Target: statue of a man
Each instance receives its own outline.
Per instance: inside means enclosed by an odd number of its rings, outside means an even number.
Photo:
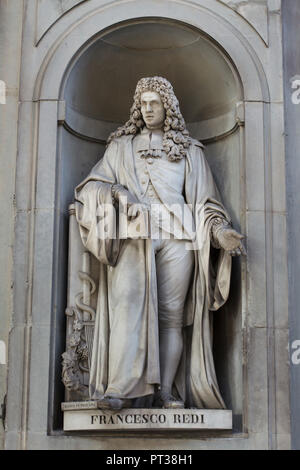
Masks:
[[[196,407],[201,408],[225,408],[217,383],[212,352],[212,314],[227,301],[230,282],[231,256],[243,254],[242,236],[231,227],[230,219],[223,206],[202,150],[203,145],[190,137],[171,84],[162,77],[142,78],[137,85],[129,121],[110,136],[105,154],[92,170],[90,174],[75,190],[76,212],[83,244],[99,261],[100,272],[97,309],[90,373],[90,397],[97,400],[101,409],[117,409],[134,406],[134,399],[152,396],[154,405],[170,408]],[[147,213],[150,217],[149,236],[139,237],[120,237],[120,212],[131,222]],[[99,232],[100,225],[106,234],[104,238]]]

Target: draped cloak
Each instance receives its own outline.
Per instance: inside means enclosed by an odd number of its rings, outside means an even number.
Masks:
[[[122,398],[144,397],[153,394],[156,386],[160,384],[158,314],[155,257],[151,239],[131,239],[121,240],[113,235],[119,230],[117,212],[106,210],[112,205],[111,184],[121,184],[139,200],[140,194],[136,173],[132,143],[134,136],[130,135],[114,139],[109,145],[103,157],[95,166],[89,175],[75,190],[75,201],[76,215],[83,244],[99,261],[99,286],[92,357],[90,371],[90,397],[96,399],[102,397],[105,393]],[[212,316],[227,300],[230,286],[231,256],[223,249],[215,250],[211,240],[211,224],[216,217],[230,223],[229,217],[220,201],[220,197],[202,150],[203,145],[193,139],[186,156],[184,192],[185,202],[191,206],[195,227],[194,252],[195,266],[190,288],[186,298],[184,314],[184,349],[175,380],[176,391],[189,407],[215,409],[226,408],[217,383],[212,350]],[[163,191],[168,186],[166,181],[162,181],[155,189],[163,204],[177,204],[176,196]],[[106,238],[99,237],[99,220],[105,216]]]

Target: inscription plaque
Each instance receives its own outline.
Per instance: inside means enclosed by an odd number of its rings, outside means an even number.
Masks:
[[[168,409],[123,409],[119,411],[103,410],[97,409],[97,402],[90,401],[88,402],[71,402],[62,404],[62,408],[64,412],[64,431],[82,430],[86,431],[99,430],[131,430],[133,431],[151,429],[152,430],[213,430],[228,430],[232,429],[232,410],[185,409],[178,409],[174,410]]]

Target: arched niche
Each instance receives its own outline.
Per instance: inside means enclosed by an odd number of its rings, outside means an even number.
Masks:
[[[167,78],[173,85],[180,102],[182,112],[189,127],[195,137],[202,141],[231,131],[235,124],[235,106],[242,96],[241,85],[230,61],[214,42],[198,30],[183,23],[161,19],[142,19],[130,23],[126,22],[104,33],[80,56],[70,72],[65,85],[64,96],[66,103],[66,122],[76,131],[93,139],[106,140],[108,133],[127,120],[136,82],[140,77],[159,75]]]
[[[241,176],[243,169],[242,139],[243,133],[240,112],[243,90],[238,72],[223,48],[201,30],[178,21],[162,18],[142,18],[113,25],[86,44],[72,61],[61,87],[60,97],[64,102],[64,118],[60,120],[58,136],[59,165],[58,201],[60,219],[59,242],[64,248],[63,252],[67,254],[68,205],[72,202],[74,188],[86,175],[103,154],[107,137],[119,125],[127,120],[137,79],[145,76],[161,75],[171,81],[180,103],[182,112],[192,136],[205,143],[205,153],[214,174],[225,204],[232,216],[235,228],[241,230],[242,199]],[[233,410],[235,431],[242,431],[243,397],[242,368],[241,269],[239,261],[234,261],[232,290],[229,302],[215,317],[215,356],[217,372],[221,390],[228,408]],[[64,289],[67,283],[67,262],[60,259],[63,267],[58,273],[57,287],[61,290],[59,311],[61,312],[60,325],[64,320],[63,313],[66,303]],[[63,352],[64,342],[61,337],[56,342],[59,351]],[[58,395],[63,396],[62,385],[57,383]]]
[[[221,190],[225,198],[234,210],[234,218],[239,221],[239,208],[234,206],[233,182],[227,173],[236,168],[235,177],[238,171],[240,157],[238,148],[239,108],[243,99],[243,90],[239,75],[225,51],[211,38],[196,28],[177,21],[160,18],[145,18],[122,23],[113,26],[93,39],[90,45],[85,45],[66,73],[61,89],[60,95],[65,104],[65,114],[63,124],[62,155],[71,155],[77,163],[78,177],[63,188],[72,200],[73,184],[79,182],[85,175],[88,166],[94,164],[104,151],[106,140],[109,134],[128,119],[134,91],[138,79],[144,76],[160,75],[171,81],[178,97],[183,115],[192,136],[200,140],[206,147],[206,156],[212,155],[210,165],[219,167],[215,172]],[[236,145],[227,161],[224,156],[226,146],[233,144],[234,140]],[[76,150],[63,148],[76,142]],[[70,161],[69,175],[76,170]],[[89,160],[85,152],[85,148],[89,148]],[[221,147],[221,151],[214,152],[214,147]]]

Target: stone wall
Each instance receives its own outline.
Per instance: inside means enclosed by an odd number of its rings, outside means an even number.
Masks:
[[[300,318],[299,314],[300,296],[299,288],[300,268],[299,236],[300,230],[300,217],[299,213],[300,201],[299,185],[300,175],[300,162],[299,158],[300,138],[300,95],[299,91],[300,85],[300,59],[299,36],[300,2],[288,0],[283,2],[283,46],[285,97],[285,116],[286,168],[287,206],[289,265],[289,298],[291,365],[291,401],[292,443],[293,449],[300,449],[300,403],[299,399],[300,381]]]
[[[2,219],[0,229],[0,297],[1,301],[0,330],[0,404],[3,404],[6,393],[8,344],[9,331],[12,326],[13,304],[13,252],[15,209],[14,203],[16,162],[17,156],[17,133],[19,89],[22,33],[23,9],[23,1],[17,0],[2,0],[0,4],[0,80],[5,83],[6,94],[1,96],[0,105],[0,152],[1,156],[0,185],[1,190],[0,203],[0,211]],[[0,422],[0,450],[3,445],[3,429],[2,422]]]

